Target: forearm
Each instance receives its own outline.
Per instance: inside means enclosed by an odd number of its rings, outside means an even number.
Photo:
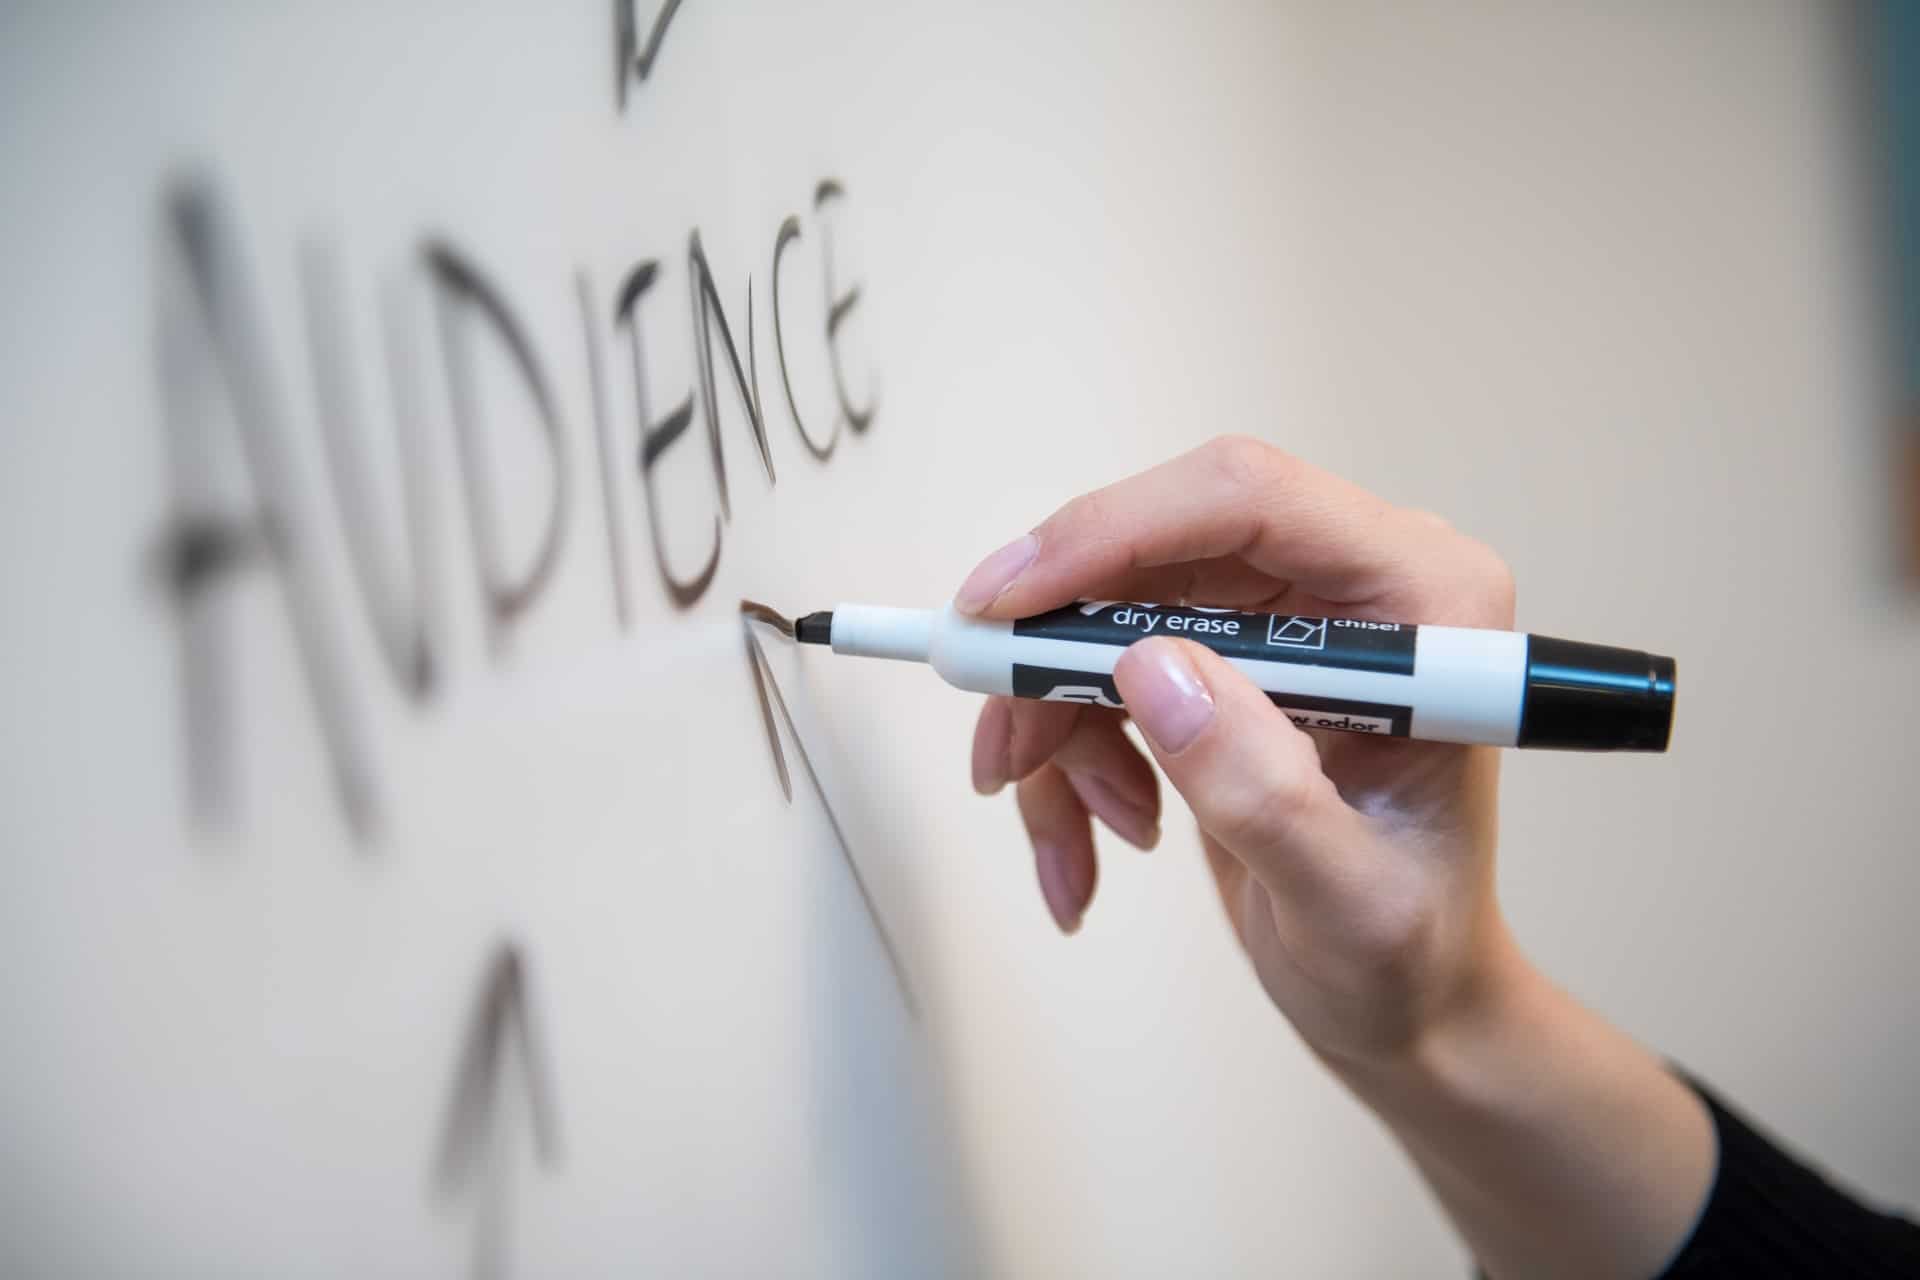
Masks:
[[[1378,1114],[1407,1149],[1486,1272],[1493,1277],[1591,1277],[1597,1280],[1645,1280],[1656,1275],[1687,1237],[1714,1181],[1715,1141],[1711,1116],[1697,1095],[1653,1056],[1547,981],[1503,937],[1481,983],[1433,1032],[1393,1061],[1331,1064],[1351,1090]]]

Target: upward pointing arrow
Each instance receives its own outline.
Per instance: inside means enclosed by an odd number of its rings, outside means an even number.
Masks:
[[[529,1004],[522,955],[516,943],[502,941],[489,960],[458,1063],[433,1176],[435,1190],[441,1197],[452,1198],[479,1182],[473,1270],[477,1277],[493,1277],[504,1273],[507,1236],[507,1150],[496,1121],[499,1104],[499,1078],[512,1040],[517,1043],[536,1158],[548,1170],[557,1164],[559,1145],[545,1054]]]

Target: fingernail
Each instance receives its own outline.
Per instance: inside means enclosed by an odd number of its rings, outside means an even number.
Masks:
[[[999,549],[980,562],[964,581],[954,599],[955,607],[964,614],[977,614],[992,604],[1034,560],[1039,549],[1039,540],[1035,534],[1029,533]]]
[[[1126,795],[1103,779],[1095,775],[1070,773],[1069,781],[1088,809],[1125,840],[1144,851],[1152,849],[1157,843],[1161,831],[1151,808]]]
[[[1213,699],[1190,661],[1177,645],[1161,641],[1144,647],[1137,660],[1138,670],[1127,692],[1127,707],[1135,722],[1160,750],[1174,756],[1186,749],[1208,725],[1215,711]]]
[[[1073,935],[1080,926],[1080,912],[1067,876],[1065,852],[1056,845],[1040,844],[1036,846],[1036,860],[1043,897],[1056,924],[1063,934]]]
[[[994,749],[986,760],[976,760],[974,766],[973,786],[977,794],[983,796],[994,796],[1004,789],[1010,777],[1008,762],[1010,751],[1010,740],[1003,739],[1000,745]]]

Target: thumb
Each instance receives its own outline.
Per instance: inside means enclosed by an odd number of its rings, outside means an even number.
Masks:
[[[1185,798],[1202,828],[1242,861],[1271,892],[1302,908],[1352,885],[1357,868],[1351,855],[1366,838],[1362,817],[1345,802],[1322,770],[1314,742],[1226,659],[1190,641],[1158,637],[1134,643],[1116,664],[1113,677],[1129,712],[1169,780]]]

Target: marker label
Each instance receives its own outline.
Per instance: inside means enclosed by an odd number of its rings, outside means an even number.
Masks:
[[[1016,663],[1012,667],[1012,690],[1014,696],[1039,700],[1080,702],[1112,708],[1122,708],[1123,702],[1111,675]]]
[[[1402,738],[1409,737],[1412,711],[1408,706],[1357,700],[1270,693],[1269,698],[1300,728],[1358,732]],[[1012,668],[1012,693],[1018,697],[1050,701],[1070,701],[1115,708],[1124,706],[1112,676],[1099,673],[1015,663]]]
[[[1370,733],[1378,735],[1404,738],[1410,735],[1412,707],[1347,699],[1323,698],[1292,694],[1269,694],[1270,699],[1300,728]]]
[[[1148,605],[1121,601],[1086,601],[1015,622],[1015,635],[1126,646],[1154,634],[1192,638],[1224,656],[1405,675],[1415,674],[1416,625],[1295,615],[1274,615],[1189,606]]]

